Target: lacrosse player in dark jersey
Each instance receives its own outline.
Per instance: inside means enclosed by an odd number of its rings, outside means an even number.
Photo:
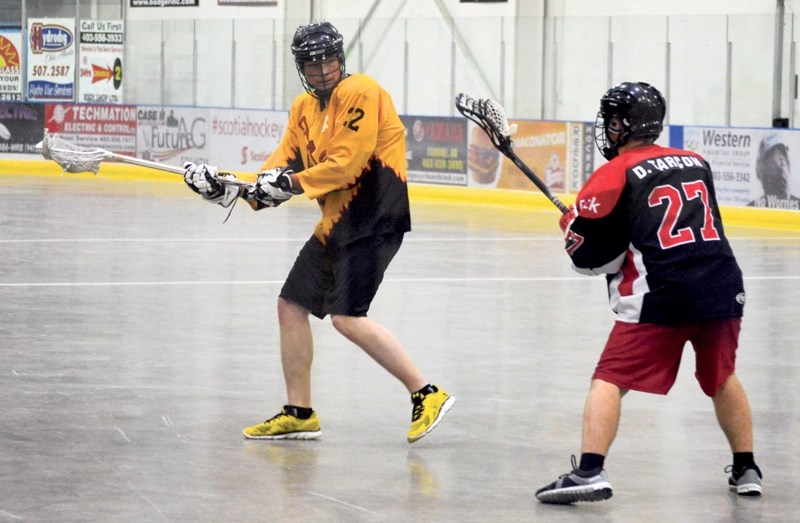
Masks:
[[[387,269],[411,226],[407,185],[405,130],[388,93],[370,76],[346,73],[343,37],[331,23],[324,21],[298,27],[290,47],[305,91],[295,99],[290,110],[287,131],[277,149],[270,155],[252,187],[246,191],[219,183],[214,166],[186,164],[185,182],[207,200],[228,207],[241,195],[255,210],[274,207],[299,194],[316,199],[323,214],[313,233],[300,252],[280,292],[278,307],[282,366],[287,390],[287,403],[275,416],[242,431],[247,439],[315,439],[321,435],[320,420],[312,408],[311,375],[313,344],[309,315],[322,319],[329,315],[336,330],[367,353],[405,386],[411,395],[412,417],[406,441],[414,443],[435,428],[456,399],[442,389],[429,383],[400,342],[386,329],[366,316]],[[358,420],[363,406],[353,407],[343,424]]]
[[[666,395],[675,382],[684,345],[691,342],[696,358],[696,377],[704,394],[712,398],[716,416],[733,452],[733,463],[729,468],[728,487],[741,495],[761,495],[761,473],[753,458],[752,419],[748,399],[735,373],[735,359],[745,298],[742,274],[723,231],[709,164],[696,153],[654,144],[662,130],[666,107],[662,94],[651,85],[639,82],[615,85],[602,96],[595,131],[597,147],[609,161],[597,170],[578,194],[575,205],[559,220],[566,240],[565,249],[580,274],[606,274],[611,308],[618,316],[594,372],[584,410],[581,455],[579,462],[572,458],[572,471],[535,492],[541,502],[562,504],[609,499],[613,492],[603,463],[618,429],[622,396],[629,390]]]

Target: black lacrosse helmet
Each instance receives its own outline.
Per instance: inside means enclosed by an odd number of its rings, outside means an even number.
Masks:
[[[303,71],[304,65],[310,62],[319,61],[335,56],[339,61],[340,75],[340,82],[345,76],[345,59],[343,37],[329,21],[320,21],[298,27],[293,38],[291,48],[302,84],[307,92],[323,101],[327,98],[336,85],[326,86],[325,90],[320,90],[310,85]]]
[[[642,139],[654,142],[663,130],[663,122],[666,112],[666,105],[663,95],[653,86],[644,82],[625,82],[612,87],[602,96],[595,126],[595,142],[602,155],[609,160],[617,156],[620,148],[632,139]],[[617,134],[619,138],[612,142],[608,137],[609,132]]]

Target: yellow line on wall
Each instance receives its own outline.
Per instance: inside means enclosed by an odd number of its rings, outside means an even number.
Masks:
[[[446,203],[489,205],[518,208],[554,209],[552,202],[536,190],[523,191],[432,185],[412,183],[408,185],[411,200],[436,201]],[[800,230],[800,211],[749,208],[745,207],[722,207],[721,212],[725,224],[776,229]],[[176,183],[181,181],[181,175],[132,165],[107,162],[102,164],[101,174],[110,179],[155,181]],[[64,171],[52,161],[28,160],[14,160],[0,159],[0,175],[18,175],[61,176]],[[557,195],[566,205],[574,204],[575,195]],[[73,174],[69,176],[92,177],[91,174]],[[246,173],[233,173],[239,175]]]

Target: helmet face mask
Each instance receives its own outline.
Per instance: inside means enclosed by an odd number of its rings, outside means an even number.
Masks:
[[[297,69],[304,88],[311,95],[319,99],[323,107],[337,83],[346,76],[343,37],[331,23],[326,21],[322,21],[298,27],[294,35],[291,47]],[[330,67],[333,59],[338,60],[338,75],[331,74]]]
[[[598,148],[606,159],[611,160],[619,154],[619,149],[633,139],[642,140],[651,143],[657,139],[663,129],[663,122],[666,112],[666,105],[663,97],[659,91],[651,85],[643,82],[625,82],[611,88],[602,97],[595,125],[595,141]]]

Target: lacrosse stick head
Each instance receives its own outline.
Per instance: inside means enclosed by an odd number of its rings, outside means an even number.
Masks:
[[[498,102],[490,99],[475,99],[461,92],[455,99],[455,105],[460,113],[477,124],[488,135],[494,146],[501,150],[510,149],[512,145],[511,136],[516,130],[516,125],[509,125],[504,109]]]
[[[79,173],[90,172],[97,174],[101,162],[108,157],[108,152],[103,150],[86,148],[78,146],[59,138],[57,134],[51,134],[45,131],[43,140],[36,145],[36,149],[41,152],[42,156],[46,159],[54,161],[62,167],[65,172],[74,173]]]

